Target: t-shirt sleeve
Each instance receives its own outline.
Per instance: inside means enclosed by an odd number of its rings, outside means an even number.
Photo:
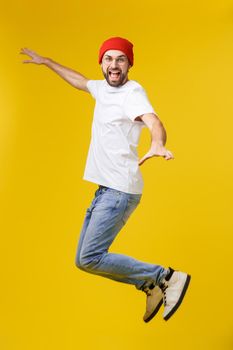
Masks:
[[[134,121],[136,117],[148,113],[153,113],[157,115],[151,104],[148,99],[147,95],[143,87],[139,86],[130,91],[130,92],[125,101],[124,106],[124,110],[127,117]]]
[[[87,85],[87,87],[92,96],[96,99],[98,95],[98,91],[101,81],[97,80],[88,80]]]

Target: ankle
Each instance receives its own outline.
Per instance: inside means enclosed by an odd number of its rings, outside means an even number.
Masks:
[[[169,266],[168,272],[165,278],[166,281],[169,281],[173,274],[175,270],[170,267]]]
[[[165,291],[168,286],[168,282],[171,278],[175,270],[170,267],[167,269],[167,273],[166,276],[163,277],[159,283],[159,286],[162,291]]]

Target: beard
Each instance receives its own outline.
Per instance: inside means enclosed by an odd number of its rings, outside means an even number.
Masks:
[[[109,85],[114,87],[118,87],[124,85],[127,81],[127,75],[128,71],[125,75],[120,69],[107,69],[107,71],[105,72],[102,70],[104,76]],[[116,80],[112,79],[111,76],[111,72],[116,73],[117,71],[118,75],[118,76]]]

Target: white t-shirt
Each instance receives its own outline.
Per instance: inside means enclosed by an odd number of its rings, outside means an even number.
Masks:
[[[96,101],[92,129],[91,141],[88,153],[83,179],[101,185],[132,194],[141,194],[143,187],[143,179],[138,164],[138,160],[137,148],[142,127],[146,125],[141,121],[135,121],[136,117],[146,113],[156,113],[152,107],[142,86],[135,81],[130,80],[120,87],[113,87],[108,84],[106,80],[89,80],[87,84],[88,89]]]

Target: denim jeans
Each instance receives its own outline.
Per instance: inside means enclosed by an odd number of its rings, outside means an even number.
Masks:
[[[80,237],[76,257],[76,266],[82,270],[90,273],[99,275],[116,281],[134,285],[138,289],[143,289],[147,286],[159,284],[163,278],[167,275],[168,270],[159,265],[151,264],[139,261],[131,257],[121,254],[109,253],[108,250],[117,235],[139,203],[142,195],[140,194],[131,194],[103,186],[99,186],[95,193],[95,196],[90,206],[87,210]]]

